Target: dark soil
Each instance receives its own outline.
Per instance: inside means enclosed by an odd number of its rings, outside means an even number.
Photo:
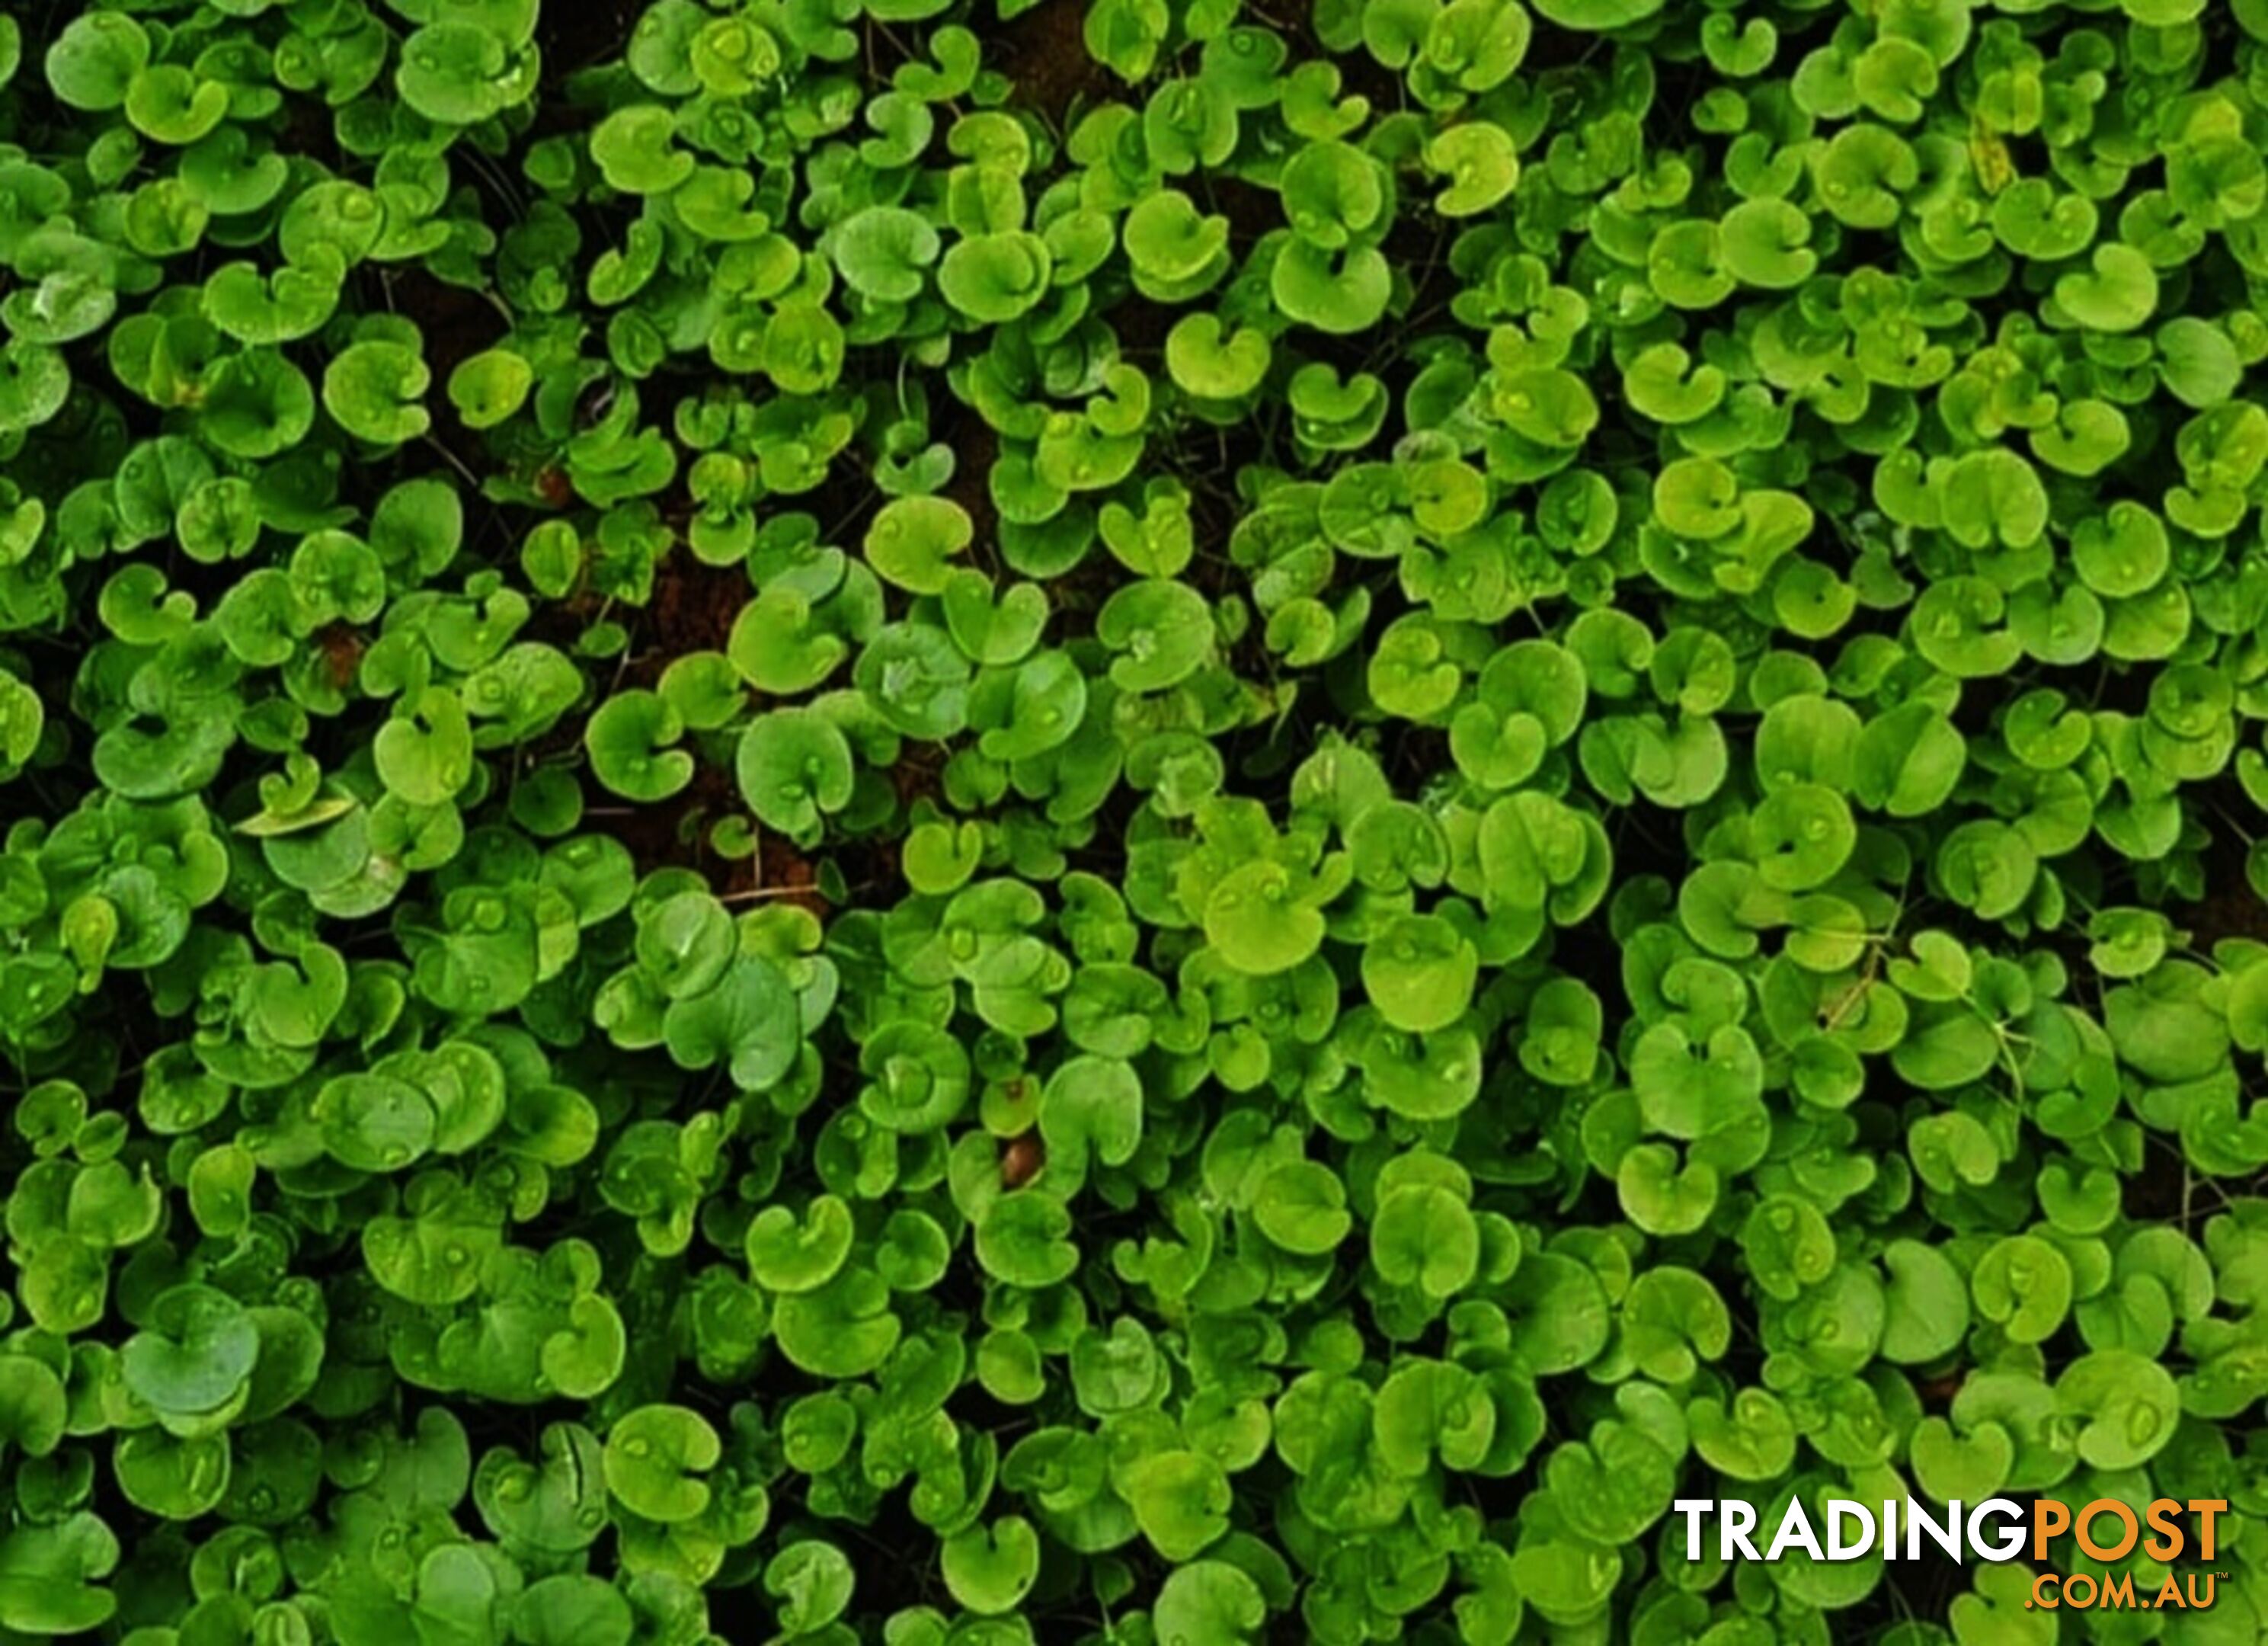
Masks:
[[[571,4],[546,5],[541,11],[536,29],[536,43],[541,53],[544,82],[551,85],[585,69],[616,59],[623,53],[635,25],[644,10],[645,0],[571,0]]]
[[[718,896],[735,904],[778,900],[824,919],[831,906],[819,889],[817,866],[784,837],[770,830],[758,830],[758,850],[752,855],[730,859],[715,851],[710,834],[719,819],[747,813],[731,771],[717,760],[703,759],[687,788],[666,801],[637,806],[603,808],[592,816],[626,846],[641,875],[662,867],[686,867],[703,875]]]
[[[718,856],[708,845],[709,825],[719,816],[743,809],[730,773],[720,765],[702,761],[688,787],[665,801],[628,807],[600,808],[596,819],[629,849],[641,873],[665,867],[687,867],[707,875],[719,892],[754,889],[758,875],[755,859],[727,860]]]
[[[2139,1222],[2182,1222],[2193,1188],[2179,1147],[2168,1140],[2149,1154],[2140,1171],[2122,1177],[2122,1207],[2126,1215]]]
[[[672,549],[658,567],[652,597],[639,626],[639,638],[646,649],[633,665],[633,674],[651,671],[655,679],[670,661],[698,651],[725,652],[733,624],[751,593],[749,579],[740,566],[718,567],[701,561],[681,546]]]
[[[1373,118],[1396,111],[1405,101],[1405,87],[1400,75],[1380,63],[1366,49],[1340,54],[1332,52],[1317,35],[1313,22],[1313,6],[1301,6],[1297,0],[1270,0],[1266,5],[1253,4],[1249,9],[1254,18],[1284,36],[1292,48],[1288,62],[1292,65],[1313,58],[1329,61],[1338,68],[1342,76],[1341,95],[1359,95],[1368,102]]]
[[[974,528],[972,551],[989,569],[998,569],[998,514],[989,487],[989,476],[998,449],[998,433],[973,410],[948,398],[940,408],[946,423],[939,436],[948,442],[955,456],[952,476],[939,494],[960,506],[968,516]]]
[[[508,328],[500,312],[477,292],[441,280],[416,264],[383,270],[385,306],[417,324],[422,338],[422,355],[435,389],[427,401],[440,412],[437,428],[444,433],[469,439],[444,390],[453,372],[465,360],[499,343]]]
[[[763,836],[753,885],[746,890],[770,896],[823,919],[830,912],[830,903],[817,886],[817,867],[783,837],[769,832]]]
[[[1241,247],[1250,246],[1270,232],[1286,226],[1279,196],[1272,190],[1235,176],[1224,174],[1204,180],[1210,208],[1229,219],[1231,243]]]
[[[1123,357],[1154,372],[1160,369],[1167,335],[1181,316],[1180,312],[1132,292],[1102,312]]]
[[[780,900],[825,917],[830,907],[818,889],[817,867],[783,836],[760,829],[755,854],[730,859],[716,851],[711,839],[713,825],[725,817],[747,815],[723,748],[695,748],[696,772],[688,787],[667,801],[606,811],[606,826],[629,848],[641,872],[665,867],[686,867],[705,875],[719,896],[736,901]],[[750,589],[743,568],[713,566],[697,559],[681,545],[669,551],[657,569],[652,599],[636,623],[637,653],[623,667],[621,683],[652,688],[672,661],[696,652],[723,652]]]
[[[2254,887],[2247,867],[2250,845],[2246,830],[2268,823],[2235,777],[2227,774],[2205,786],[2196,809],[2203,814],[2213,833],[2205,853],[2204,896],[2186,908],[2170,907],[2166,912],[2190,933],[2190,948],[2208,956],[2216,942],[2235,937],[2268,943],[2268,903]]]
[[[948,750],[940,743],[909,742],[887,774],[901,804],[909,808],[918,800],[936,800],[940,796],[942,774]]]
[[[1041,0],[1040,4],[983,35],[987,64],[1003,70],[1014,84],[1010,105],[1036,113],[1058,134],[1067,132],[1084,108],[1127,90],[1110,70],[1087,55],[1084,35],[1086,6],[1076,0]]]
[[[2216,943],[2233,937],[2268,943],[2268,906],[2252,889],[2245,875],[2240,852],[2238,864],[2231,871],[2209,870],[2205,897],[2177,912],[2180,923],[2191,933],[2191,948],[2208,956]]]

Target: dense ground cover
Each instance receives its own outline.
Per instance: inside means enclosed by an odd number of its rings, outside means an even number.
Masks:
[[[87,1632],[152,1646],[1234,1641],[2250,1646],[2268,1634],[2267,848],[2268,420],[2253,373],[2268,353],[2268,3],[2045,0],[44,0],[0,15],[0,1641]],[[2024,1566],[1686,1560],[1672,1498],[1880,1499],[2226,1498],[2210,1612],[2028,1610]]]

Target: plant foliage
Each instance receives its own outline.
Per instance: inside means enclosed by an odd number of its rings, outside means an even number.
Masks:
[[[0,16],[0,1642],[92,1634],[129,1646],[532,1646],[1322,1642],[2242,1646],[2268,1636],[2268,0],[120,0]],[[2029,1613],[2018,1569],[1686,1560],[1672,1498],[1881,1499],[2227,1498],[2211,1613]]]

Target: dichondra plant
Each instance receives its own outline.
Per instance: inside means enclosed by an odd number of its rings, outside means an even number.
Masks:
[[[0,1635],[138,1646],[952,1646],[1458,1642],[1464,1646],[2247,1646],[2268,1635],[2268,0],[80,0],[0,13]],[[2222,1501],[2211,1610],[2040,1608],[2023,1567],[1693,1557],[1672,1502],[1742,1499],[1773,1526],[1796,1504]],[[2164,1562],[2063,1545],[2066,1570],[2160,1590]]]

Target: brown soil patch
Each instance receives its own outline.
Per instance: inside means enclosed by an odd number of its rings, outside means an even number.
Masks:
[[[2268,943],[2268,906],[2251,888],[2240,862],[2232,874],[2212,875],[2205,898],[2185,907],[2176,904],[2166,911],[2180,926],[2191,932],[2191,947],[2208,956],[2215,944],[2227,938],[2240,938]]]
[[[2194,810],[2204,818],[2212,836],[2203,855],[2204,896],[2189,905],[2169,904],[2163,912],[2190,934],[2190,947],[2198,954],[2209,956],[2214,945],[2227,937],[2268,942],[2268,904],[2255,888],[2247,868],[2250,853],[2248,831],[2260,827],[2261,811],[2234,772],[2225,772],[2195,793]]]
[[[830,904],[818,888],[816,866],[784,838],[768,832],[762,838],[751,885],[745,890],[799,907],[822,919],[830,912]]]
[[[1058,133],[1067,131],[1082,108],[1126,90],[1112,71],[1088,55],[1084,37],[1086,6],[1078,0],[1041,0],[1040,4],[983,35],[986,63],[1005,72],[1014,84],[1011,104],[1039,114]]]
[[[887,773],[902,806],[909,808],[917,800],[939,801],[942,792],[942,772],[949,754],[946,746],[939,743],[907,741],[897,761]]]
[[[721,817],[746,811],[732,774],[720,764],[702,761],[688,787],[666,800],[648,804],[597,808],[592,820],[629,849],[641,875],[663,867],[685,867],[703,875],[720,896],[746,895],[762,884],[760,854],[736,860],[724,858],[710,845],[710,829]]]
[[[453,372],[462,361],[497,343],[506,328],[501,314],[477,292],[441,280],[420,266],[408,265],[383,271],[386,303],[393,311],[416,323],[423,339],[422,355],[436,390],[445,388]],[[444,395],[428,397],[443,408],[443,417],[453,426],[457,414]]]
[[[998,454],[998,435],[978,412],[957,401],[949,399],[939,408],[945,425],[937,437],[946,441],[954,454],[954,474],[939,495],[961,506],[971,520],[974,529],[973,548],[989,566],[998,567],[998,514],[989,487],[989,476]]]
[[[660,664],[696,651],[724,651],[736,619],[754,592],[742,565],[716,566],[700,560],[681,545],[665,555],[658,569],[643,629],[656,650]]]

